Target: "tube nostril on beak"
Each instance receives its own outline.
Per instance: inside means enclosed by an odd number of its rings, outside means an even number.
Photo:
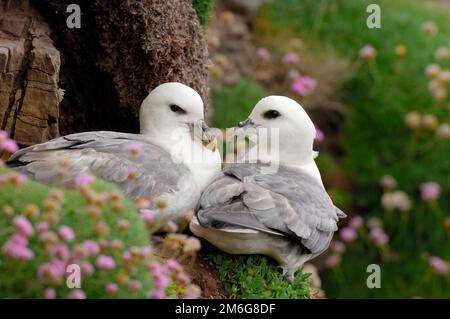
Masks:
[[[255,123],[249,118],[247,118],[247,119],[238,123],[238,127],[242,128],[243,127],[248,125],[252,125]]]

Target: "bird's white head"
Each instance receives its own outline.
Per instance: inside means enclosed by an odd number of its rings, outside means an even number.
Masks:
[[[304,164],[313,160],[316,154],[313,150],[313,144],[316,133],[315,127],[312,121],[302,106],[292,99],[284,96],[269,96],[259,101],[255,106],[248,119],[238,125],[245,130],[250,127],[257,128],[269,128],[268,137],[272,139],[275,135],[279,139],[278,143],[279,153],[278,155],[280,162],[289,162],[293,164]],[[279,132],[273,135],[273,129]]]
[[[197,121],[203,121],[204,117],[204,107],[202,99],[196,91],[188,86],[177,82],[168,82],[158,86],[149,93],[142,103],[140,111],[140,128],[141,134],[154,137],[164,135],[168,136],[176,130],[185,130],[189,132],[190,126]]]

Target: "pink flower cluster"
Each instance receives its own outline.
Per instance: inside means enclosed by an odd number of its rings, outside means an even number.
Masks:
[[[293,93],[297,95],[302,97],[307,95],[313,90],[317,87],[317,80],[307,76],[300,76],[292,82],[290,88]]]
[[[11,153],[9,154],[15,153],[18,149],[18,147],[15,141],[14,140],[9,138],[7,132],[0,130],[0,153],[2,152]]]
[[[34,234],[34,230],[32,225],[30,221],[26,218],[22,216],[18,216],[13,219],[14,232],[6,243],[3,247],[3,252],[11,258],[19,260],[32,260],[34,257],[34,253],[28,246],[28,238]]]
[[[441,192],[441,188],[439,184],[435,182],[429,181],[431,182],[426,182],[421,184],[420,187],[421,196],[422,200],[427,201],[433,201],[439,198]]]

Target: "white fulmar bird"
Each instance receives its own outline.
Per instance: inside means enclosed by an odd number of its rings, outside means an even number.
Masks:
[[[316,154],[313,150],[313,141],[315,137],[315,127],[308,115],[300,105],[290,98],[279,96],[269,96],[257,103],[248,119],[239,125],[241,129],[256,128],[276,129],[279,133],[279,152],[270,153],[266,158],[249,158],[250,163],[234,163],[226,166],[221,173],[205,190],[200,200],[196,218],[191,221],[190,228],[194,234],[207,240],[219,249],[232,254],[262,254],[270,256],[278,262],[290,279],[296,271],[307,261],[317,256],[327,249],[334,233],[337,229],[338,218],[346,217],[344,213],[334,206],[323,186],[319,171],[314,161]],[[278,161],[278,172],[265,173],[263,168],[268,161]]]
[[[167,205],[162,215],[164,220],[172,220],[178,222],[187,211],[194,209],[203,190],[221,170],[220,154],[214,145],[215,141],[204,121],[204,108],[202,99],[196,91],[180,83],[172,82],[162,84],[152,90],[142,103],[140,110],[140,134],[131,134],[107,131],[85,132],[65,136],[20,150],[11,156],[8,162],[9,166],[35,180],[49,184],[60,182],[67,184],[77,176],[83,174],[90,174],[119,185],[124,192],[135,200],[143,198],[164,200]],[[63,180],[59,180],[58,173],[62,160],[68,166],[68,170],[64,176]],[[129,178],[132,171],[133,178]]]

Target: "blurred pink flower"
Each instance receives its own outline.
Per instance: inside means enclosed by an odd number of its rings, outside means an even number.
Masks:
[[[37,227],[38,232],[41,233],[45,232],[49,230],[49,226],[48,222],[42,222],[38,224]]]
[[[325,264],[327,268],[331,268],[332,269],[336,267],[340,264],[341,260],[342,259],[340,255],[336,254],[332,254],[326,257]]]
[[[61,238],[65,241],[73,241],[75,237],[75,234],[72,228],[64,225],[60,227],[58,233]]]
[[[38,276],[45,281],[47,281],[55,279],[60,279],[64,276],[65,272],[65,263],[59,260],[51,260],[53,261],[47,263],[41,264],[38,268]]]
[[[301,77],[301,73],[296,69],[293,69],[289,70],[288,74],[288,78],[292,81],[294,81],[300,78]]]
[[[339,241],[333,241],[330,248],[331,248],[332,251],[339,254],[345,252],[346,248],[345,244],[343,242]]]
[[[290,88],[292,92],[300,96],[304,96],[308,94],[311,90],[315,89],[317,85],[317,81],[311,77],[303,76],[293,81]]]
[[[375,60],[377,54],[375,48],[371,45],[366,45],[360,49],[359,54],[360,58],[366,61],[371,61]]]
[[[33,227],[29,220],[26,218],[22,216],[18,216],[14,218],[13,224],[15,228],[16,232],[17,232],[27,237],[33,235],[34,231]]]
[[[120,231],[124,231],[128,229],[129,227],[129,222],[127,220],[123,219],[122,219],[117,222],[117,225]]]
[[[115,283],[108,283],[105,287],[105,292],[108,294],[116,294],[118,291],[118,285]]]
[[[81,187],[88,186],[94,182],[94,177],[90,175],[80,175],[75,178],[73,183],[75,188],[79,188]]]
[[[137,292],[141,290],[142,288],[142,283],[140,281],[134,280],[130,280],[128,284],[130,289],[134,292]]]
[[[179,265],[178,261],[177,261],[173,259],[169,259],[166,263],[166,266],[168,270],[172,271],[176,271],[180,269],[180,265]]]
[[[3,248],[4,253],[8,256],[14,259],[21,260],[32,260],[34,257],[34,252],[29,248],[25,246],[16,244],[11,242],[7,242]]]
[[[282,57],[282,63],[286,65],[291,64],[295,64],[299,63],[300,59],[300,57],[295,53],[291,52],[286,54]]]
[[[56,291],[54,289],[50,288],[49,288],[44,291],[44,299],[56,299]]]
[[[165,232],[169,233],[173,233],[177,231],[178,229],[178,225],[172,221],[168,221],[165,226],[164,229]]]
[[[363,218],[361,216],[357,215],[353,217],[352,217],[350,221],[349,222],[349,226],[355,229],[358,229],[363,226],[364,222]]]
[[[100,247],[98,243],[92,240],[85,240],[82,245],[88,251],[89,255],[93,256],[98,254],[100,250]]]
[[[369,234],[370,239],[373,241],[376,246],[382,246],[386,245],[389,241],[389,236],[385,233],[383,229],[378,227],[376,228],[372,228]]]
[[[258,48],[256,52],[258,57],[262,60],[265,61],[267,61],[271,59],[271,55],[270,51],[267,48],[261,47],[259,48]]]
[[[141,150],[141,146],[138,144],[131,144],[129,147],[130,151],[133,155],[137,155]]]
[[[67,260],[70,256],[70,252],[68,246],[65,244],[63,244],[53,245],[50,251],[50,254],[53,256],[58,258],[62,260]]]
[[[91,263],[87,262],[82,262],[80,266],[82,275],[85,276],[91,275],[95,272],[95,268],[94,267]]]
[[[438,199],[440,195],[441,189],[440,185],[438,183],[434,182],[425,182],[420,185],[421,197],[424,201],[430,201]]]
[[[351,227],[345,227],[341,229],[340,234],[341,240],[345,242],[351,242],[357,239],[357,233],[355,229]]]
[[[131,253],[129,251],[125,251],[122,255],[122,261],[125,263],[130,262],[132,258]]]
[[[164,291],[162,290],[154,290],[149,293],[149,297],[153,299],[164,299],[166,296]]]
[[[80,289],[75,289],[70,292],[68,296],[69,299],[86,299],[86,295],[84,291]]]
[[[153,282],[156,288],[159,289],[163,290],[164,289],[168,286],[170,282],[169,278],[165,275],[159,275],[153,277]]]
[[[450,267],[448,262],[445,261],[439,257],[435,256],[433,256],[429,258],[429,263],[430,265],[437,274],[447,276],[450,271]]]
[[[325,135],[323,131],[317,127],[316,128],[316,134],[315,139],[319,142],[320,142],[324,141],[325,137]]]
[[[380,182],[379,182],[381,187],[385,189],[392,189],[396,187],[397,183],[394,177],[393,177],[389,175],[385,175],[381,177]]]
[[[143,219],[145,223],[149,226],[150,226],[153,224],[155,217],[154,218],[154,213],[152,210],[146,209],[141,209],[140,212]]]
[[[98,256],[96,262],[96,266],[101,269],[114,269],[116,266],[116,264],[113,258],[108,256],[103,255],[99,255],[101,256]]]
[[[19,246],[25,246],[25,248],[28,244],[28,240],[27,237],[23,236],[22,234],[14,233],[9,240],[9,242]]]
[[[19,149],[15,141],[11,139],[7,139],[7,140],[1,143],[0,144],[0,150],[11,154],[16,152]]]

